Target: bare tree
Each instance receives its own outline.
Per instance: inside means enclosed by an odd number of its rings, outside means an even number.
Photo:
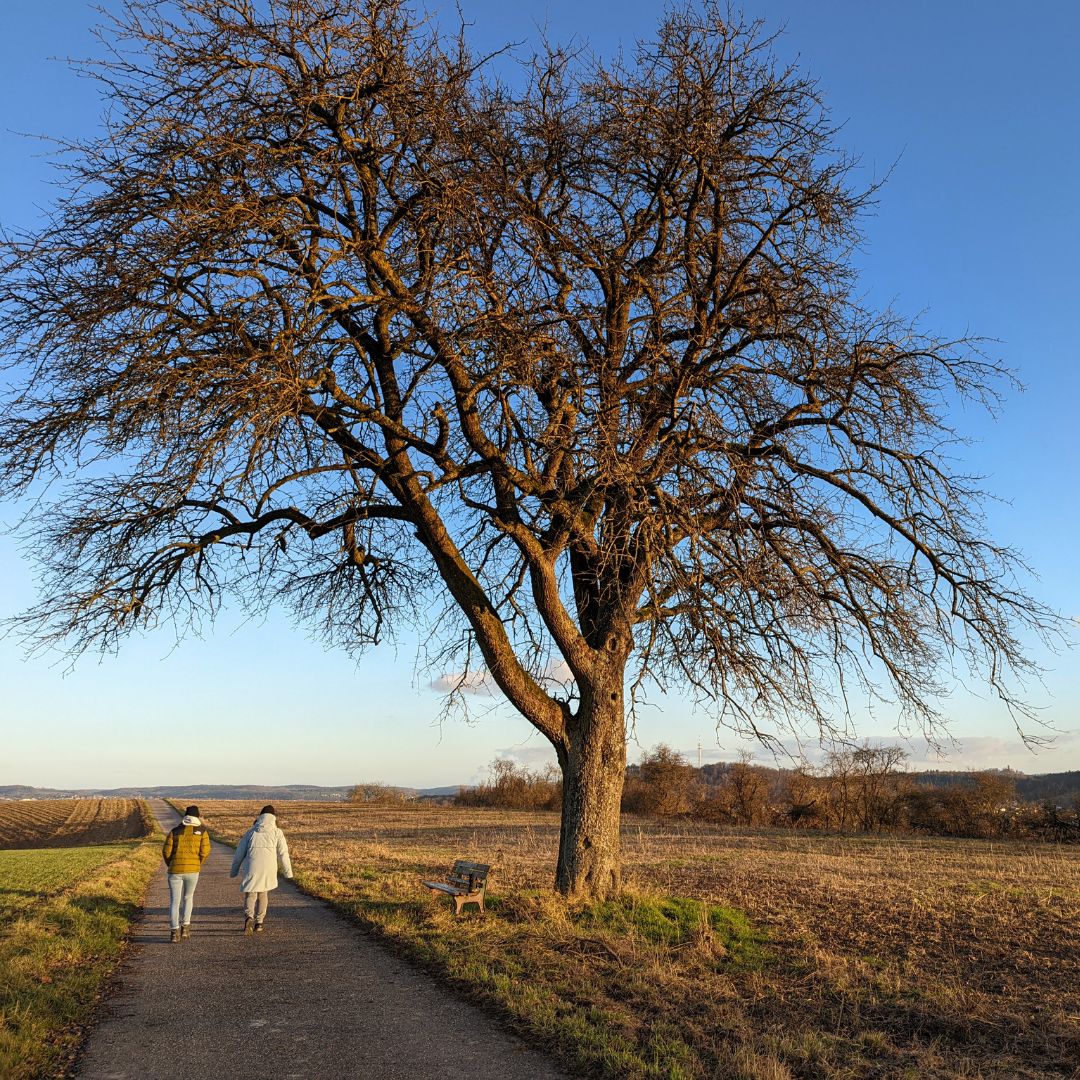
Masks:
[[[850,752],[857,781],[855,785],[855,801],[860,829],[864,831],[873,831],[887,825],[896,824],[896,810],[911,782],[904,771],[907,760],[907,753],[899,746],[873,746],[866,744]]]
[[[699,795],[701,786],[697,770],[688,763],[684,755],[665,744],[660,744],[644,754],[634,776],[627,782],[622,802],[623,808],[630,811],[667,816],[675,816],[689,813]]]
[[[733,763],[724,778],[724,794],[730,802],[732,815],[738,823],[748,825],[762,824],[766,818],[769,810],[769,780],[767,771],[762,767],[754,764],[751,753],[741,750],[738,762]]]
[[[853,750],[845,747],[836,747],[827,754],[823,770],[827,783],[827,806],[831,825],[842,832],[855,826],[856,809],[859,780]]]
[[[908,757],[901,747],[893,746],[876,747],[864,742],[861,746],[836,747],[828,753],[819,777],[819,788],[825,796],[820,808],[827,811],[830,824],[842,831],[852,828],[871,832],[887,824],[894,824],[897,804],[907,784],[906,775],[901,771]]]
[[[132,628],[211,617],[229,593],[257,607],[283,600],[336,644],[357,650],[440,604],[437,661],[488,678],[553,745],[565,779],[557,886],[567,894],[604,895],[620,883],[618,827],[628,703],[641,685],[683,683],[720,705],[719,720],[768,738],[784,723],[834,725],[830,686],[875,677],[930,731],[942,661],[965,661],[1010,700],[1006,675],[1025,666],[1017,631],[1052,628],[1053,617],[1013,584],[1014,555],[984,536],[977,489],[943,457],[948,409],[958,397],[991,403],[1000,370],[966,343],[930,340],[899,316],[865,309],[849,258],[869,194],[858,190],[814,83],[772,59],[770,41],[711,5],[673,12],[629,59],[607,63],[551,49],[523,62],[512,89],[456,39],[415,20],[400,0],[132,0],[103,32],[114,50],[106,64],[88,66],[107,99],[104,133],[61,158],[67,193],[36,235],[9,237],[0,270],[0,341],[16,382],[0,420],[0,474],[10,495],[51,476],[76,478],[38,505],[36,538],[45,569],[43,598],[23,624],[39,640],[111,649]]]
[[[507,758],[496,758],[489,767],[490,782],[473,788],[461,788],[455,800],[456,805],[473,806],[488,806],[508,809],[531,810],[555,810],[561,806],[561,782],[558,769],[553,765],[548,765],[542,770],[530,770],[524,765]]]

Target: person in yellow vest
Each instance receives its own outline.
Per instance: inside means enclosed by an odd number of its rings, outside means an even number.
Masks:
[[[182,822],[167,834],[163,845],[162,854],[167,867],[170,898],[170,941],[175,943],[189,937],[194,894],[202,864],[211,851],[209,832],[200,819],[198,806],[187,806]]]

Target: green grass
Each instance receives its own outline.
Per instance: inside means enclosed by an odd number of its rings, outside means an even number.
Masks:
[[[677,896],[627,896],[582,908],[573,915],[574,921],[584,928],[601,929],[620,936],[636,936],[654,945],[677,947],[709,940],[721,954],[746,963],[757,963],[762,957],[760,946],[761,936],[752,926],[745,914],[737,909]]]
[[[0,926],[38,904],[84,878],[100,867],[117,858],[117,847],[112,844],[82,848],[34,849],[22,850],[0,850]]]
[[[140,907],[142,896],[161,856],[158,840],[142,840],[88,847],[0,851],[0,1075],[7,1080],[21,1080],[61,1074],[78,1045],[80,1027],[89,1017],[105,980],[115,967],[129,926]]]

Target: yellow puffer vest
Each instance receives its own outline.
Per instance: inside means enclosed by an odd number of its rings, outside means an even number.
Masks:
[[[166,836],[162,850],[163,857],[171,874],[197,873],[200,871],[202,863],[210,853],[210,837],[205,825],[194,826],[181,824],[172,829]]]

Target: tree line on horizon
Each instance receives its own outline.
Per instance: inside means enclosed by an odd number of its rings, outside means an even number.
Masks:
[[[681,753],[661,743],[645,754],[640,763],[628,766],[621,807],[623,812],[728,825],[769,828],[787,827],[841,832],[910,832],[930,835],[975,838],[1015,837],[1080,842],[1080,772],[1029,778],[1011,770],[909,772],[905,752],[897,746],[833,749],[820,766],[770,767],[752,762],[748,754],[735,761],[693,767]],[[534,770],[504,757],[493,761],[488,782],[460,789],[455,804],[512,809],[555,810],[561,806],[560,778],[555,766]]]

